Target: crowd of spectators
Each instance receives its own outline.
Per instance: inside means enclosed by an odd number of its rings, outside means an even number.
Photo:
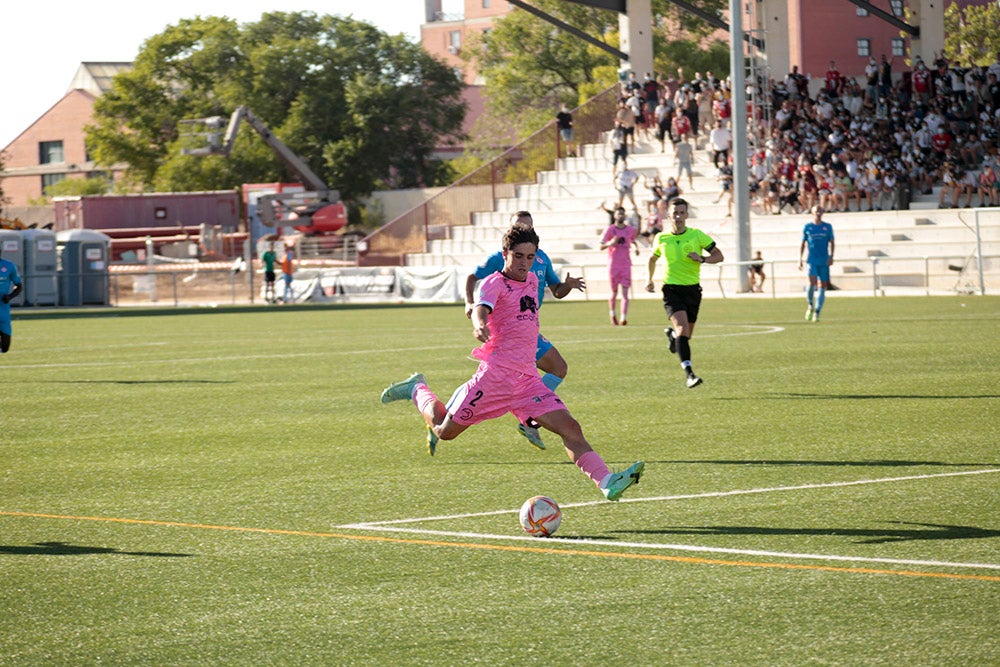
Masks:
[[[747,92],[753,102],[748,122],[751,149],[749,169],[751,203],[760,213],[802,212],[817,204],[830,211],[906,209],[915,193],[930,193],[939,184],[939,207],[1000,206],[1000,160],[998,156],[1000,121],[1000,52],[989,66],[962,67],[939,55],[928,65],[917,56],[911,68],[895,73],[896,59],[872,57],[859,80],[841,75],[833,61],[820,82],[798,72],[797,66],[781,80],[762,81]],[[723,183],[732,168],[728,145],[717,143],[719,128],[729,128],[732,112],[729,82],[717,79],[709,72],[686,81],[682,69],[676,75],[657,80],[648,74],[641,83],[633,76],[623,83],[617,123],[630,124],[631,146],[639,135],[665,149],[667,139],[676,146],[693,141],[695,150],[708,150]]]

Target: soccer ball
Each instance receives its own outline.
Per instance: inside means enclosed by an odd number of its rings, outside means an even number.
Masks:
[[[520,524],[524,531],[534,536],[547,537],[555,533],[561,523],[561,510],[553,499],[543,496],[536,496],[525,501],[520,510],[519,517]]]

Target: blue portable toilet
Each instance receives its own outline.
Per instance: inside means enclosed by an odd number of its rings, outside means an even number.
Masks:
[[[69,306],[92,305],[108,305],[110,300],[109,262],[111,237],[100,232],[86,229],[74,229],[57,232],[57,239],[59,258],[59,304]]]
[[[24,244],[22,235],[23,231],[0,229],[0,257],[14,263],[21,278],[25,280],[24,252],[23,251]],[[23,305],[25,302],[25,296],[23,290],[20,295],[10,302],[13,305]]]
[[[24,300],[26,304],[34,306],[53,306],[58,304],[58,282],[57,278],[58,258],[56,233],[50,230],[38,229],[22,230],[24,261]]]

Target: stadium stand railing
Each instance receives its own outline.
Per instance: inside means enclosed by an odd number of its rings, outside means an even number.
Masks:
[[[513,196],[517,185],[533,182],[537,172],[556,168],[563,149],[555,119],[480,167],[466,175],[439,193],[387,223],[358,243],[358,266],[378,266],[403,265],[407,253],[426,252],[429,240],[449,238],[451,227],[472,224],[473,213],[493,210],[498,199]],[[614,115],[619,87],[616,83],[572,111],[575,144],[599,143]]]

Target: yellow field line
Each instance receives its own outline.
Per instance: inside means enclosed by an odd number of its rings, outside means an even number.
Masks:
[[[921,571],[779,563],[740,561],[694,557],[618,552],[507,545],[486,544],[407,538],[278,529],[272,529],[166,521],[105,517],[97,517],[6,511],[0,511],[0,516],[54,519],[131,524],[264,534],[332,538],[359,541],[473,549],[522,553],[531,553],[674,562],[693,564],[833,572],[860,574],[869,574],[1000,582],[1000,576],[946,573]]]

